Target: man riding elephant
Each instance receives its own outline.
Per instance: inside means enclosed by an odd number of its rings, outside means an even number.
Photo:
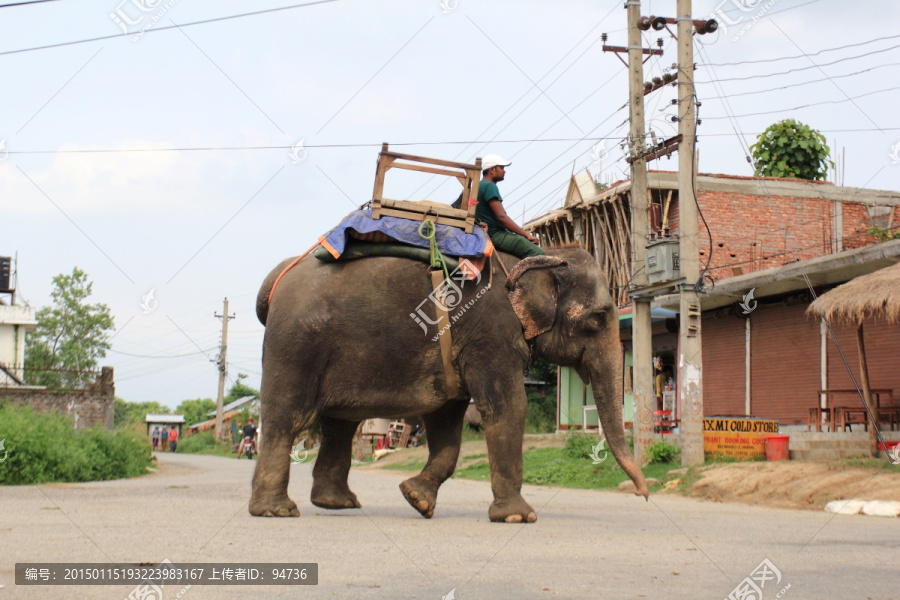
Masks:
[[[505,168],[511,165],[511,161],[506,160],[495,154],[489,154],[482,159],[482,179],[479,186],[475,217],[488,226],[488,233],[494,246],[498,249],[510,253],[519,258],[544,255],[545,253],[538,245],[538,238],[518,226],[506,213],[497,184],[505,179]]]

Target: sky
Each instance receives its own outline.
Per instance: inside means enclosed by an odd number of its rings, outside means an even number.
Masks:
[[[264,278],[282,259],[300,254],[354,209],[371,199],[377,154],[383,141],[399,151],[464,162],[495,152],[513,161],[500,188],[508,212],[519,224],[561,205],[571,171],[587,168],[604,182],[628,178],[620,144],[627,133],[627,69],[614,54],[601,52],[603,32],[611,45],[627,46],[626,13],[620,0],[479,0],[330,0],[304,3],[189,0],[58,0],[0,8],[0,141],[0,255],[18,256],[17,302],[49,305],[52,277],[81,267],[93,283],[92,301],[108,304],[117,324],[110,351],[100,364],[115,367],[116,395],[131,402],[158,401],[173,408],[183,399],[216,396],[222,305],[229,298],[228,385],[245,372],[249,386],[260,386],[263,327],[255,316],[255,296]],[[896,115],[900,36],[891,25],[900,19],[900,4],[886,0],[852,3],[836,0],[694,1],[693,18],[717,17],[720,31],[695,38],[700,171],[751,176],[746,149],[770,123],[792,117],[822,131],[833,150],[845,152],[844,185],[900,191],[900,119]],[[412,172],[389,173],[386,197],[453,201],[459,184]],[[674,88],[668,86],[646,97],[647,127],[661,138],[676,134]],[[674,38],[652,30],[643,36],[645,48],[663,40],[664,55],[645,62],[645,81],[660,75],[676,61]],[[642,1],[642,14],[675,17],[675,1]],[[676,158],[652,162],[649,168],[677,170]]]

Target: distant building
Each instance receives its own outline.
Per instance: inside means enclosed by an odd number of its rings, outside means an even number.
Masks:
[[[37,330],[36,309],[27,306],[3,304],[0,300],[0,386],[20,386],[25,385],[24,372],[25,350],[25,341],[26,333],[31,333]]]
[[[181,435],[182,428],[185,423],[185,419],[183,415],[179,414],[147,414],[145,418],[145,423],[147,427],[147,434],[149,437],[157,426],[163,429],[169,430],[173,425]]]

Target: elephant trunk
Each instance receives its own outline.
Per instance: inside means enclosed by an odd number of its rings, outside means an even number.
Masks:
[[[614,347],[615,359],[605,358],[605,360],[589,363],[589,374],[599,419],[609,448],[618,463],[634,483],[636,487],[635,495],[641,495],[648,499],[649,493],[643,473],[632,455],[626,442],[622,411],[623,398],[621,361],[618,355],[618,342]]]

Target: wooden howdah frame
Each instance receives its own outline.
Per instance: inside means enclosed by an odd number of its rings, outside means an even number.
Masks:
[[[378,159],[375,182],[371,206],[373,219],[378,219],[383,216],[389,216],[422,221],[428,218],[439,224],[462,228],[467,233],[471,233],[474,226],[478,190],[481,174],[481,158],[477,158],[474,164],[469,164],[393,152],[389,151],[389,144],[384,142]],[[386,172],[392,168],[398,168],[453,177],[459,181],[463,188],[462,206],[468,209],[454,209],[449,204],[426,200],[416,201],[395,200],[382,197]]]

